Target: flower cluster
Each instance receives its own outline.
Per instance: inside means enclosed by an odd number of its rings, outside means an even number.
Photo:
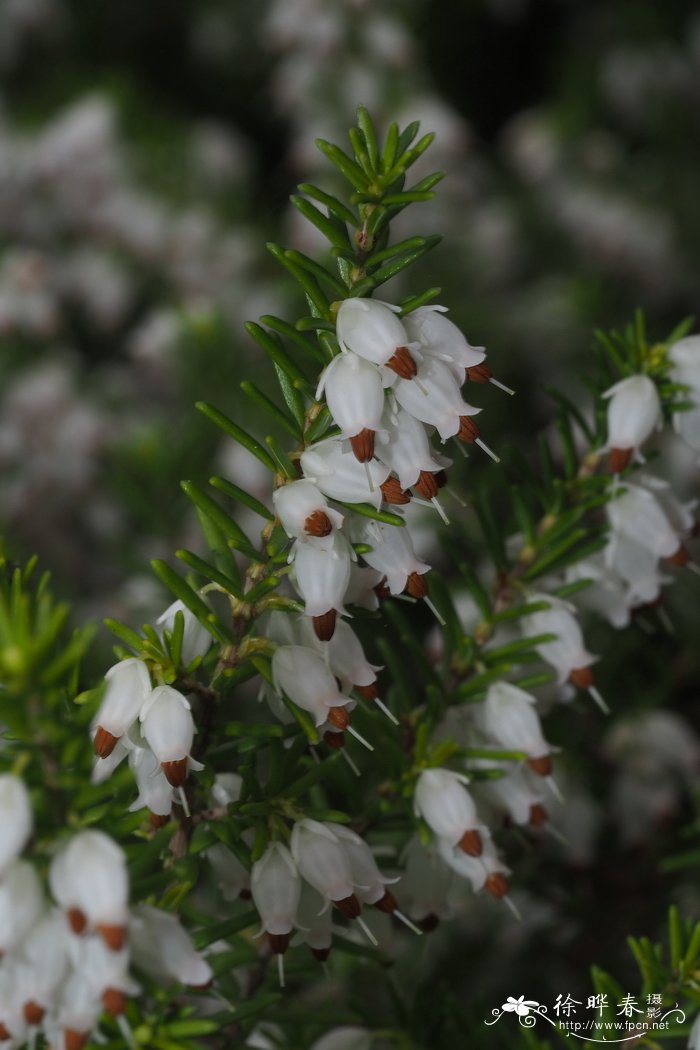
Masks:
[[[168,685],[153,686],[147,665],[138,658],[128,658],[117,663],[106,672],[106,688],[101,704],[93,722],[93,744],[97,759],[92,779],[99,783],[109,776],[123,759],[127,757],[140,793],[130,809],[148,808],[152,824],[158,827],[169,820],[176,790],[186,810],[187,806],[182,788],[190,770],[199,770],[203,766],[191,756],[195,728],[190,702],[182,693]],[[182,640],[182,662],[185,667],[206,653],[211,643],[211,636],[179,601],[172,604],[158,620],[161,633],[172,629],[177,615],[184,617]]]
[[[129,972],[131,964],[158,982],[179,982],[201,987],[211,980],[211,967],[197,952],[175,916],[143,904],[129,910],[127,872],[124,854],[115,841],[99,830],[80,831],[63,844],[50,863],[49,882],[53,903],[48,902],[35,865],[20,857],[32,830],[32,815],[25,783],[11,774],[0,775],[0,815],[3,825],[0,864],[0,1042],[9,1048],[20,1047],[42,1032],[55,1050],[80,1050],[93,1034],[103,1013],[114,1017],[128,1036],[128,1026],[124,1016],[127,997],[141,990]]]

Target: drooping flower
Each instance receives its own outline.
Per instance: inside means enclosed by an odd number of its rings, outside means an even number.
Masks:
[[[28,791],[22,779],[10,773],[2,773],[0,777],[0,827],[3,831],[0,835],[0,879],[9,865],[19,856],[29,838],[32,827],[32,813]]]
[[[322,374],[316,394],[317,400],[324,392],[328,408],[335,422],[340,427],[342,439],[349,439],[355,457],[361,464],[370,461],[374,455],[375,435],[380,426],[384,405],[384,391],[381,375],[377,367],[352,352],[336,356]]]
[[[348,540],[341,532],[336,531],[325,539],[302,542],[296,541],[292,552],[293,564],[293,579],[305,603],[305,614],[312,618],[315,631],[320,640],[327,641],[333,636],[338,612],[344,613],[344,598],[350,578],[350,567],[354,555]]]
[[[291,852],[300,874],[324,899],[333,903],[349,918],[357,918],[360,914],[361,906],[354,892],[354,885],[349,861],[341,843],[335,834],[325,825],[309,818],[294,823],[291,839]]]
[[[415,381],[398,380],[393,387],[394,395],[401,406],[415,418],[436,428],[443,442],[452,437],[469,442],[476,440],[479,435],[479,430],[470,418],[482,410],[465,402],[461,395],[459,385],[448,365],[433,357],[426,357],[420,367]]]
[[[109,947],[117,952],[125,944],[128,915],[128,879],[124,854],[115,841],[101,831],[89,829],[76,833],[53,858],[49,873],[49,881],[53,897],[66,913],[74,934],[82,934],[89,928],[97,929]]]
[[[162,638],[165,630],[173,631],[175,624],[175,620],[178,613],[182,613],[184,620],[184,626],[181,649],[181,662],[186,668],[198,657],[203,657],[208,651],[212,643],[212,636],[193,613],[179,600],[175,600],[155,622]]]
[[[287,535],[296,539],[303,539],[309,537],[324,537],[330,534],[334,528],[341,528],[344,516],[338,511],[329,507],[326,499],[317,486],[308,480],[303,479],[285,484],[273,492],[273,501],[276,512]]]
[[[439,455],[432,450],[425,427],[419,420],[399,406],[386,407],[382,421],[383,432],[379,436],[375,449],[376,457],[398,475],[399,481],[403,489],[409,489],[416,485],[417,491],[426,498],[433,498],[436,494],[440,485],[435,477],[450,461]]]
[[[206,987],[212,979],[213,973],[209,964],[199,951],[195,949],[190,937],[177,916],[146,904],[138,904],[132,909],[129,921],[129,937],[132,954],[137,965],[157,981],[177,982],[196,988]]]
[[[350,719],[344,709],[351,701],[339,691],[334,676],[320,655],[307,646],[280,646],[275,652],[272,659],[272,671],[275,688],[279,693],[283,693],[296,704],[314,717],[316,725],[321,726],[328,720],[339,729],[344,729]]]
[[[169,686],[158,686],[151,694],[143,706],[140,717],[143,735],[157,758],[168,781],[174,787],[179,788],[184,784],[187,775],[194,735],[194,723],[189,702],[181,693]]]
[[[301,879],[292,856],[287,847],[278,842],[272,842],[268,847],[262,857],[253,865],[251,873],[251,891],[254,903],[261,917],[263,929],[267,934],[271,947],[276,954],[283,954],[287,950],[301,891]]]
[[[469,782],[467,776],[438,768],[424,770],[420,775],[416,784],[414,802],[416,813],[422,816],[433,832],[452,847],[476,857],[482,853],[482,827],[473,801],[465,786]]]
[[[602,396],[609,399],[607,410],[608,441],[610,469],[613,473],[618,473],[628,465],[635,452],[661,423],[661,402],[656,385],[648,376],[639,374],[622,379],[607,390]]]
[[[307,448],[300,456],[300,462],[305,478],[314,482],[321,492],[329,498],[351,503],[368,503],[378,509],[382,501],[381,485],[390,474],[390,468],[374,459],[364,464],[360,463],[351,451],[345,451],[343,439],[336,437],[323,440]]]
[[[424,598],[427,592],[427,586],[423,577],[431,567],[416,556],[408,528],[375,522],[369,523],[363,518],[352,523],[351,534],[354,541],[367,543],[372,549],[362,554],[363,559],[386,578],[386,583],[392,595],[405,592],[416,598]]]
[[[528,764],[536,773],[546,776],[551,773],[550,747],[543,736],[540,721],[534,709],[535,699],[532,695],[508,682],[500,681],[490,686],[479,714],[480,723],[489,736],[503,748],[525,752],[529,756]]]
[[[379,301],[362,298],[349,298],[340,303],[336,320],[336,333],[342,349],[351,351],[377,366],[383,366],[406,379],[410,379],[416,374],[417,366],[410,339],[404,326],[397,316],[398,307]]]
[[[39,878],[33,865],[27,861],[17,860],[6,869],[0,883],[0,955],[10,951],[23,943],[27,935],[41,915],[44,905],[44,900]]]
[[[606,504],[606,512],[613,531],[627,537],[646,548],[657,558],[668,558],[676,564],[685,565],[689,559],[689,555],[682,542],[681,537],[656,495],[648,488],[637,484],[627,483],[620,486],[616,495]]]
[[[149,672],[144,662],[136,658],[129,658],[116,664],[106,672],[107,688],[94,721],[96,728],[93,744],[96,753],[102,760],[111,754],[120,738],[124,735],[139,716],[142,708],[152,689]]]
[[[528,598],[532,603],[546,602],[549,608],[532,612],[523,617],[521,623],[525,635],[540,635],[551,634],[557,636],[550,641],[540,643],[535,647],[543,660],[555,669],[560,684],[568,680],[578,688],[592,690],[594,681],[590,665],[598,658],[585,649],[583,637],[575,612],[575,608],[569,603],[548,594],[533,594]]]
[[[410,312],[404,317],[403,322],[409,336],[419,344],[421,352],[445,362],[451,367],[459,385],[464,381],[465,375],[482,364],[486,355],[484,348],[471,346],[459,328],[445,316],[447,311],[445,307],[434,305],[427,305]]]

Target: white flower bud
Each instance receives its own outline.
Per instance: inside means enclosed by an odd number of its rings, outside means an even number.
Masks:
[[[40,882],[34,866],[27,861],[17,860],[6,870],[0,883],[0,954],[7,952],[21,945],[32,927],[38,920],[43,909],[43,895]]]
[[[439,838],[473,856],[479,856],[482,850],[481,826],[473,800],[464,785],[469,781],[465,776],[443,769],[427,769],[420,774],[415,788],[414,803],[416,813],[420,815]]]
[[[195,948],[189,935],[175,915],[145,904],[138,904],[132,910],[129,926],[130,944],[134,962],[156,981],[177,982],[194,987],[206,987],[213,977],[210,965]]]
[[[422,577],[430,569],[429,565],[418,558],[414,550],[408,528],[373,522],[369,525],[364,522],[355,524],[353,539],[371,544],[373,550],[363,553],[362,558],[385,577],[391,594],[399,594],[405,590],[414,597],[423,598],[427,592],[427,587]]]
[[[384,390],[380,372],[373,364],[352,353],[341,353],[329,364],[322,374],[316,394],[317,401],[324,391],[328,407],[335,422],[341,428],[341,437],[349,440],[356,459],[362,463],[370,461],[374,453],[375,433],[379,428],[384,405]]]
[[[497,682],[490,686],[478,717],[481,725],[488,735],[498,744],[505,749],[523,751],[530,757],[531,768],[542,775],[548,775],[551,771],[550,748],[543,736],[540,721],[534,709],[535,699],[529,693],[507,682]]]
[[[399,404],[416,419],[436,427],[443,442],[457,435],[461,440],[472,441],[478,436],[478,429],[468,418],[482,411],[463,400],[458,383],[448,365],[433,357],[427,357],[420,367],[415,381],[398,380],[394,388],[394,393]]]
[[[353,881],[349,862],[346,854],[336,835],[324,825],[311,819],[305,819],[294,824],[291,839],[291,852],[298,869],[303,878],[327,900],[334,902],[349,918],[356,918],[360,912],[360,907],[353,891]]]
[[[581,688],[589,688],[593,681],[592,672],[586,671],[597,658],[586,650],[582,634],[573,607],[568,603],[547,594],[530,595],[529,600],[534,603],[547,602],[551,608],[531,613],[521,619],[523,632],[527,635],[537,635],[552,634],[557,636],[554,640],[539,644],[536,648],[541,658],[556,670],[558,682],[562,683],[568,679]]]
[[[178,600],[169,606],[156,622],[161,639],[166,629],[170,631],[174,630],[176,614],[182,612],[184,619],[184,626],[181,650],[181,662],[186,668],[198,657],[203,657],[208,651],[212,643],[212,636],[193,613],[186,607],[182,601]]]
[[[609,400],[607,414],[608,441],[606,447],[610,449],[610,467],[613,472],[618,472],[627,466],[635,452],[661,423],[661,403],[655,383],[646,375],[634,375],[626,378],[616,383],[602,395]]]
[[[148,670],[144,662],[134,657],[118,662],[105,673],[107,688],[94,722],[97,727],[93,743],[96,754],[103,759],[110,755],[119,739],[123,736],[138,717],[142,707],[151,691],[151,682]]]
[[[381,485],[388,478],[390,471],[388,467],[374,460],[364,464],[360,463],[351,451],[344,451],[342,438],[329,438],[312,445],[301,454],[300,461],[305,477],[313,482],[329,498],[351,503],[368,503],[378,509],[382,501]]]
[[[445,316],[446,308],[435,305],[427,305],[410,312],[402,321],[410,337],[419,343],[421,351],[453,366],[456,377],[460,385],[463,381],[465,370],[477,366],[483,362],[486,356],[484,348],[471,346],[459,328]]]
[[[71,927],[75,933],[81,934],[90,926],[96,928],[111,949],[117,951],[124,946],[128,913],[128,879],[123,851],[112,839],[101,831],[90,829],[76,833],[52,860],[49,873],[49,883],[55,900],[67,914]]]
[[[187,774],[189,757],[194,737],[194,725],[189,702],[181,693],[169,686],[158,686],[151,694],[142,708],[140,718],[144,737],[159,761],[170,784],[175,787],[180,787],[184,784]]]
[[[305,603],[306,615],[314,618],[314,627],[319,638],[326,641],[332,637],[335,626],[337,612],[344,613],[344,597],[350,578],[350,566],[354,553],[343,533],[335,532],[325,540],[303,542],[296,541],[292,552],[294,581]]]
[[[396,315],[398,308],[379,301],[360,298],[351,298],[343,301],[338,310],[336,323],[338,340],[342,348],[349,350],[377,366],[385,366],[405,378],[411,378],[416,372],[416,360],[411,350],[410,340],[402,323]]]
[[[343,514],[329,507],[326,499],[315,484],[307,480],[300,480],[284,484],[273,493],[273,501],[276,512],[285,531],[290,537],[301,539],[308,537],[323,537],[329,535],[334,528],[339,529],[343,521]]]
[[[619,487],[618,493],[606,506],[607,515],[613,530],[633,540],[644,547],[657,557],[677,558],[683,549],[680,537],[654,494],[648,489],[635,484],[627,484]]]
[[[282,843],[273,842],[268,847],[262,857],[253,865],[251,873],[251,891],[253,900],[261,918],[264,931],[268,934],[271,946],[276,953],[283,954],[287,949],[301,892],[301,880],[290,851]]]
[[[0,775],[0,826],[2,830],[0,837],[0,878],[11,863],[15,860],[24,848],[32,830],[32,811],[28,792],[22,780],[13,774],[5,773]]]
[[[333,675],[320,655],[311,649],[303,646],[281,646],[275,652],[272,659],[272,671],[275,688],[279,693],[283,693],[304,710],[312,714],[318,727],[328,721],[337,723],[336,728],[346,728],[347,716],[342,710],[351,700],[339,692]]]

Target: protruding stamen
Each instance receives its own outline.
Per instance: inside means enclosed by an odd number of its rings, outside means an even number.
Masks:
[[[515,396],[515,390],[507,386],[493,377],[492,377],[487,381],[491,384],[495,386],[511,396]]]
[[[93,746],[95,753],[99,758],[103,759],[109,756],[113,751],[117,743],[119,738],[110,733],[100,725],[98,725],[93,742]]]
[[[186,757],[177,760],[161,762],[161,767],[166,778],[171,786],[178,788],[182,786],[186,781],[188,769],[188,759]]]
[[[360,915],[355,920],[374,947],[378,947],[378,942],[365,922]]]
[[[483,852],[483,844],[481,836],[477,829],[467,829],[458,842],[458,848],[467,855],[473,857],[479,857]]]
[[[347,725],[347,731],[361,743],[370,751],[374,751],[374,747],[360,734],[356,731],[352,725]]]
[[[408,504],[411,500],[411,495],[409,491],[402,488],[399,479],[393,476],[389,476],[380,486],[383,499],[387,503],[395,505],[403,505]]]
[[[360,432],[349,439],[354,454],[357,460],[362,463],[366,463],[371,460],[374,454],[375,431],[364,427]]]
[[[284,958],[284,955],[280,953],[277,956],[278,974],[279,984],[280,988],[285,988]]]
[[[617,474],[622,472],[629,464],[634,453],[634,448],[618,449],[620,448],[614,448],[610,450],[608,461],[608,465],[610,473]]]
[[[398,908],[393,911],[393,915],[398,919],[412,931],[418,935],[422,935],[423,931],[416,925],[401,911]]]
[[[674,625],[667,611],[663,606],[659,605],[657,611],[658,616],[667,634],[672,635],[676,634]]]
[[[341,753],[342,753],[343,757],[355,775],[360,778],[361,774],[360,770],[348,752],[347,749],[343,749]]]
[[[547,786],[554,796],[559,802],[563,802],[564,798],[555,780],[551,775],[544,780]]]
[[[272,934],[268,932],[267,935],[267,939],[273,952],[278,955],[283,955],[287,950],[289,945],[290,937],[290,933]]]
[[[486,383],[491,381],[492,375],[491,369],[484,361],[479,364],[465,368],[467,378],[473,382],[481,384]]]
[[[688,561],[685,566],[687,568],[695,574],[700,576],[700,567],[694,562]]]
[[[510,896],[507,894],[502,897],[504,902],[508,907],[514,916],[518,921],[522,921],[522,916],[517,907]]]
[[[475,444],[481,448],[494,462],[498,463],[502,462],[500,458],[481,438],[475,438]]]
[[[439,502],[436,498],[432,498],[430,501],[435,508],[438,512],[441,518],[446,525],[450,526],[450,521],[447,515]]]
[[[310,514],[305,520],[304,525],[304,531],[309,535],[315,537],[324,537],[328,535],[332,532],[332,524],[330,518],[323,510],[317,509]]]
[[[365,461],[364,465],[368,486],[370,493],[374,493],[375,489],[374,481],[372,477],[371,472],[369,465],[369,461]]]
[[[424,599],[425,604],[431,611],[440,625],[445,628],[446,622],[430,598],[426,596]]]
[[[417,365],[407,346],[399,346],[386,363],[386,367],[393,371],[399,376],[404,379],[409,380],[413,379],[417,373]]]
[[[439,482],[436,474],[425,470],[421,470],[417,481],[414,486],[419,495],[426,499],[433,499],[437,494],[439,490]]]
[[[484,884],[485,888],[490,895],[497,899],[501,899],[505,897],[509,889],[509,883],[505,875],[501,872],[493,872],[488,874]]]
[[[540,756],[527,758],[527,766],[535,773],[540,776],[545,777],[551,775],[552,769],[552,762],[550,754]]]
[[[405,588],[406,593],[415,598],[420,599],[424,598],[427,594],[427,585],[425,581],[424,576],[414,571],[408,575],[407,582]]]
[[[589,694],[593,699],[596,704],[604,714],[609,715],[611,710],[594,684],[588,690]]]
[[[191,814],[187,798],[183,787],[181,786],[178,790],[178,794],[181,806],[184,812],[186,818],[189,818]]]
[[[126,1046],[131,1050],[136,1050],[136,1043],[128,1020],[124,1013],[121,1013],[116,1019],[119,1028]]]
[[[459,417],[460,422],[460,426],[456,436],[460,441],[472,443],[479,437],[480,431],[478,427],[470,416],[464,415]]]
[[[383,702],[380,698],[375,698],[374,702],[379,709],[390,719],[394,725],[398,726],[400,724],[398,720]]]

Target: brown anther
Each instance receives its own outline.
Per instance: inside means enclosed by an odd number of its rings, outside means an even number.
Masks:
[[[508,893],[509,887],[509,883],[505,875],[499,872],[494,872],[489,874],[485,881],[485,888],[490,895],[497,899],[501,899]]]
[[[416,923],[421,930],[426,933],[433,932],[440,924],[440,918],[434,913],[430,913]]]
[[[552,764],[551,757],[549,754],[527,759],[527,766],[535,773],[540,776],[545,777],[551,775],[552,769]]]
[[[127,999],[125,994],[122,990],[110,987],[103,992],[102,1001],[105,1010],[110,1016],[115,1017],[119,1016],[125,1012]]]
[[[267,937],[270,946],[275,954],[281,955],[285,953],[289,945],[290,937],[290,933],[278,934],[273,934],[268,932]]]
[[[321,615],[312,617],[313,628],[317,637],[320,641],[330,641],[334,634],[337,614],[335,609],[331,609]]]
[[[74,907],[67,910],[67,919],[72,931],[78,935],[82,934],[86,930],[88,923],[87,917],[81,909]]]
[[[468,856],[477,857],[481,855],[483,851],[483,845],[482,838],[478,830],[474,829],[470,829],[465,831],[458,843],[458,848]]]
[[[330,534],[332,530],[332,524],[330,519],[324,511],[318,509],[309,514],[304,522],[304,531],[309,535],[315,537],[324,537]]]
[[[460,421],[460,425],[459,430],[456,436],[460,440],[464,442],[473,442],[479,437],[480,432],[477,426],[469,416],[464,415],[459,417]]]
[[[24,1003],[23,1010],[24,1020],[30,1025],[37,1025],[41,1023],[46,1013],[45,1008],[33,1000],[30,1000]]]
[[[681,544],[676,551],[671,555],[669,556],[668,560],[679,567],[684,567],[690,560],[690,552]]]
[[[398,905],[396,899],[391,891],[385,889],[383,896],[378,901],[374,902],[374,906],[384,913],[391,914],[396,911]]]
[[[188,768],[188,757],[176,760],[162,762],[161,767],[167,780],[173,787],[178,788],[182,787],[186,783]]]
[[[534,827],[540,827],[547,823],[549,816],[545,807],[539,803],[535,803],[530,805],[530,815],[529,824]]]
[[[332,902],[347,918],[354,919],[358,917],[361,913],[361,906],[355,894],[352,894],[344,899]]]
[[[439,490],[439,487],[436,475],[428,471],[421,471],[417,482],[414,487],[421,497],[428,500],[435,498]]]
[[[85,1033],[72,1029],[64,1029],[63,1032],[65,1050],[83,1050],[88,1040],[89,1033]]]
[[[379,600],[386,600],[392,595],[386,581],[386,577],[384,577],[373,589]]]
[[[339,750],[345,747],[345,737],[343,732],[339,732],[325,731],[323,735],[324,741],[332,748]]]
[[[110,733],[101,726],[98,726],[93,742],[94,753],[101,759],[108,757],[113,751],[117,743],[119,738]]]
[[[252,900],[252,893],[250,889],[245,887],[241,889],[238,896],[240,900]]]
[[[108,924],[100,924],[95,927],[110,950],[115,951],[120,951],[126,943],[127,937],[127,930],[125,926],[119,926]]]
[[[410,502],[411,496],[409,491],[402,488],[398,478],[391,476],[380,485],[383,499],[386,503],[397,505],[404,505]]]
[[[155,830],[157,830],[165,826],[171,820],[170,814],[159,814],[149,811],[149,822],[151,827]]]
[[[374,455],[375,431],[365,428],[349,439],[355,458],[362,463],[369,462]]]
[[[327,718],[329,723],[340,730],[345,730],[350,723],[350,715],[344,707],[337,706],[329,708]]]
[[[405,588],[405,593],[415,598],[420,599],[424,598],[427,593],[427,585],[425,581],[424,576],[415,571],[409,574]]]
[[[315,948],[311,947],[310,950],[314,957],[320,962],[325,962],[328,958],[330,954],[331,948]]]
[[[386,363],[386,367],[395,372],[399,377],[409,380],[414,378],[417,373],[417,365],[408,348],[403,346],[397,348],[393,355]]]
[[[379,695],[379,690],[376,681],[368,685],[362,686],[355,685],[354,688],[357,693],[364,699],[368,701],[374,701]]]
[[[4,1041],[12,1038],[11,1034],[4,1024],[4,1023],[0,1021],[0,1040]]]
[[[580,689],[589,689],[594,683],[594,676],[590,667],[572,669],[569,675],[569,681],[576,687]]]
[[[629,464],[635,451],[631,448],[624,449],[614,448],[610,450],[608,461],[609,472],[615,474],[622,472]]]
[[[478,383],[488,383],[491,379],[493,374],[489,366],[484,362],[477,365],[466,368],[466,376],[470,381]]]

